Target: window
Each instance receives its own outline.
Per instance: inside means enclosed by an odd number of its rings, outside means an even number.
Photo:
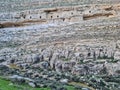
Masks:
[[[63,21],[65,21],[65,18],[63,18]]]
[[[90,57],[91,55],[90,51],[87,56]]]
[[[26,16],[26,15],[22,14],[22,16],[25,20]]]
[[[42,18],[40,15],[40,20]]]
[[[51,20],[53,17],[54,16],[51,16]]]

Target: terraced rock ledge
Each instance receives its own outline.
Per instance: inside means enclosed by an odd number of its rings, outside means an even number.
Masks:
[[[8,88],[12,90],[59,90],[120,90],[120,25],[120,7],[119,0],[84,0],[50,0],[17,0],[13,0],[8,4],[8,1],[1,0],[0,4],[0,51],[0,90],[8,90]],[[15,8],[8,8],[8,6],[13,7]],[[6,8],[4,5],[8,5]]]

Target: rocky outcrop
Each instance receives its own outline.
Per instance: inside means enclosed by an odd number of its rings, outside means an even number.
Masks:
[[[13,27],[24,26],[34,24],[38,24],[55,23],[59,24],[66,23],[75,23],[81,21],[94,19],[98,19],[99,21],[100,17],[102,19],[116,17],[120,16],[119,15],[119,10],[115,10],[120,7],[118,6],[120,5],[115,4],[111,5],[107,4],[109,5],[79,5],[71,7],[70,6],[62,7],[43,8],[31,10],[32,9],[28,10],[25,10],[17,12],[12,12],[8,14],[9,13],[1,13],[0,15],[1,19],[0,21],[3,23],[0,23],[0,28]],[[117,5],[118,7],[115,6]],[[6,17],[3,17],[4,16]]]
[[[114,16],[113,13],[95,13],[97,14],[89,15],[83,15],[83,19],[86,20],[93,19],[99,17],[107,17]]]
[[[101,4],[104,3],[100,1],[90,0],[96,4],[90,4],[87,0],[80,0],[80,2],[84,1],[85,5],[81,4],[80,5],[78,0],[72,0],[72,2],[76,1],[79,5],[69,6],[64,6],[60,5],[60,7],[43,8],[35,7],[40,4],[35,2],[36,0],[33,1],[33,6],[34,10],[28,9],[29,10],[22,9],[26,4],[26,8],[29,4],[27,5],[28,0],[25,2],[23,7],[21,7],[22,11],[20,10],[8,14],[6,11],[6,13],[0,12],[0,20],[1,18],[0,29],[0,75],[5,76],[10,76],[9,79],[14,83],[19,83],[17,84],[25,83],[32,87],[49,87],[53,90],[66,90],[65,85],[72,84],[78,90],[85,90],[89,89],[93,90],[93,88],[100,90],[116,90],[120,87],[119,85],[119,81],[120,70],[119,66],[120,62],[120,47],[119,43],[120,35],[120,28],[119,23],[120,19],[119,17],[120,13],[119,9],[119,4],[114,3],[110,4]],[[48,3],[50,0],[43,0],[44,3]],[[66,0],[67,4],[71,3],[71,0]],[[104,2],[108,2],[107,0],[104,0]],[[58,2],[61,4],[61,1],[57,1]],[[114,0],[108,0],[112,2]],[[102,3],[98,5],[97,3]],[[93,87],[92,89],[89,87]]]

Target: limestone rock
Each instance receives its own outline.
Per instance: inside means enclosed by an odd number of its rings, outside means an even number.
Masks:
[[[28,85],[34,88],[37,86],[32,82],[29,82]]]
[[[61,79],[60,82],[63,83],[68,83],[68,79]]]
[[[120,51],[116,51],[114,55],[114,59],[116,60],[120,60]]]
[[[41,62],[40,61],[40,56],[36,54],[37,55],[33,55],[33,64]]]
[[[41,68],[46,69],[50,68],[49,67],[49,63],[46,61],[44,61],[40,63],[41,67]]]

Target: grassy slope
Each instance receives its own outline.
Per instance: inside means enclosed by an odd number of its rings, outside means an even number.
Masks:
[[[10,81],[2,79],[1,77],[0,79],[0,90],[51,90],[48,88],[32,88],[26,85],[16,85],[18,84],[14,85],[9,85],[12,83]],[[67,90],[74,90],[74,87],[70,86],[66,86],[67,88]]]
[[[51,90],[48,88],[32,88],[28,86],[24,85],[9,85],[12,83],[10,81],[4,80],[0,78],[0,90]]]

